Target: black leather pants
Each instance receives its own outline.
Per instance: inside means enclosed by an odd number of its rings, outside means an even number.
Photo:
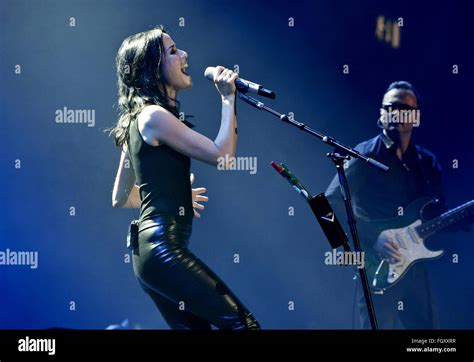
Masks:
[[[164,216],[149,220],[141,221],[139,229],[139,245],[133,251],[133,266],[135,274],[144,291],[151,297],[170,327],[176,329],[211,330],[211,324],[220,329],[260,329],[258,322],[218,276],[188,249],[188,245],[193,225],[178,223],[172,216]]]

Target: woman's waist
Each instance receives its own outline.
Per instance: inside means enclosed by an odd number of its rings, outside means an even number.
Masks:
[[[192,196],[190,190],[189,195],[181,195],[181,197],[171,197],[164,193],[142,193],[141,198],[142,198],[140,214],[140,220],[156,219],[160,219],[159,222],[174,222],[169,220],[170,217],[174,217],[177,222],[186,223],[190,223],[194,214],[192,203]]]
[[[139,232],[143,231],[150,228],[155,227],[168,226],[166,228],[173,227],[182,231],[192,232],[192,225],[193,217],[180,216],[171,214],[156,214],[154,215],[149,215],[141,217],[139,221]]]

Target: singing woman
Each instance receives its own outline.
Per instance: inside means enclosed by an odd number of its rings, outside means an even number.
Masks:
[[[112,200],[114,207],[140,207],[139,231],[138,244],[133,250],[133,267],[136,278],[143,289],[152,299],[168,324],[173,329],[209,330],[214,326],[219,329],[260,329],[258,322],[222,280],[207,266],[188,249],[194,214],[204,207],[199,202],[206,201],[203,188],[191,190],[190,162],[193,158],[215,166],[221,157],[227,159],[235,155],[237,140],[237,123],[235,111],[235,81],[238,74],[219,65],[213,80],[222,102],[220,129],[214,141],[194,131],[189,124],[179,119],[178,92],[192,87],[192,79],[186,70],[188,66],[188,54],[177,47],[174,41],[161,26],[152,30],[132,35],[124,40],[117,54],[118,93],[119,119],[112,131],[116,144],[123,149],[114,185]]]

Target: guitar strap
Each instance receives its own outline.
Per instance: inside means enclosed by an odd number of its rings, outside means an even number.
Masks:
[[[428,194],[432,197],[436,197],[436,195],[434,195],[434,189],[431,180],[427,177],[427,173],[424,166],[422,161],[423,157],[419,151],[418,146],[415,145],[416,156],[416,160],[425,184],[426,184],[428,190]]]
[[[426,169],[423,164],[423,157],[419,151],[417,146],[415,146],[417,155],[416,157],[420,170],[428,191],[428,195],[430,198],[439,200],[443,196],[436,193],[432,180],[428,178]],[[438,216],[442,213],[446,211],[447,206],[444,201],[441,203],[438,202],[433,210],[434,214],[431,216]]]

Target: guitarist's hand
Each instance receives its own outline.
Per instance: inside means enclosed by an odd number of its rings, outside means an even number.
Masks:
[[[383,259],[386,259],[389,263],[393,264],[401,261],[402,257],[399,251],[399,247],[397,243],[393,239],[387,231],[383,231],[379,236],[374,246],[375,249]]]

